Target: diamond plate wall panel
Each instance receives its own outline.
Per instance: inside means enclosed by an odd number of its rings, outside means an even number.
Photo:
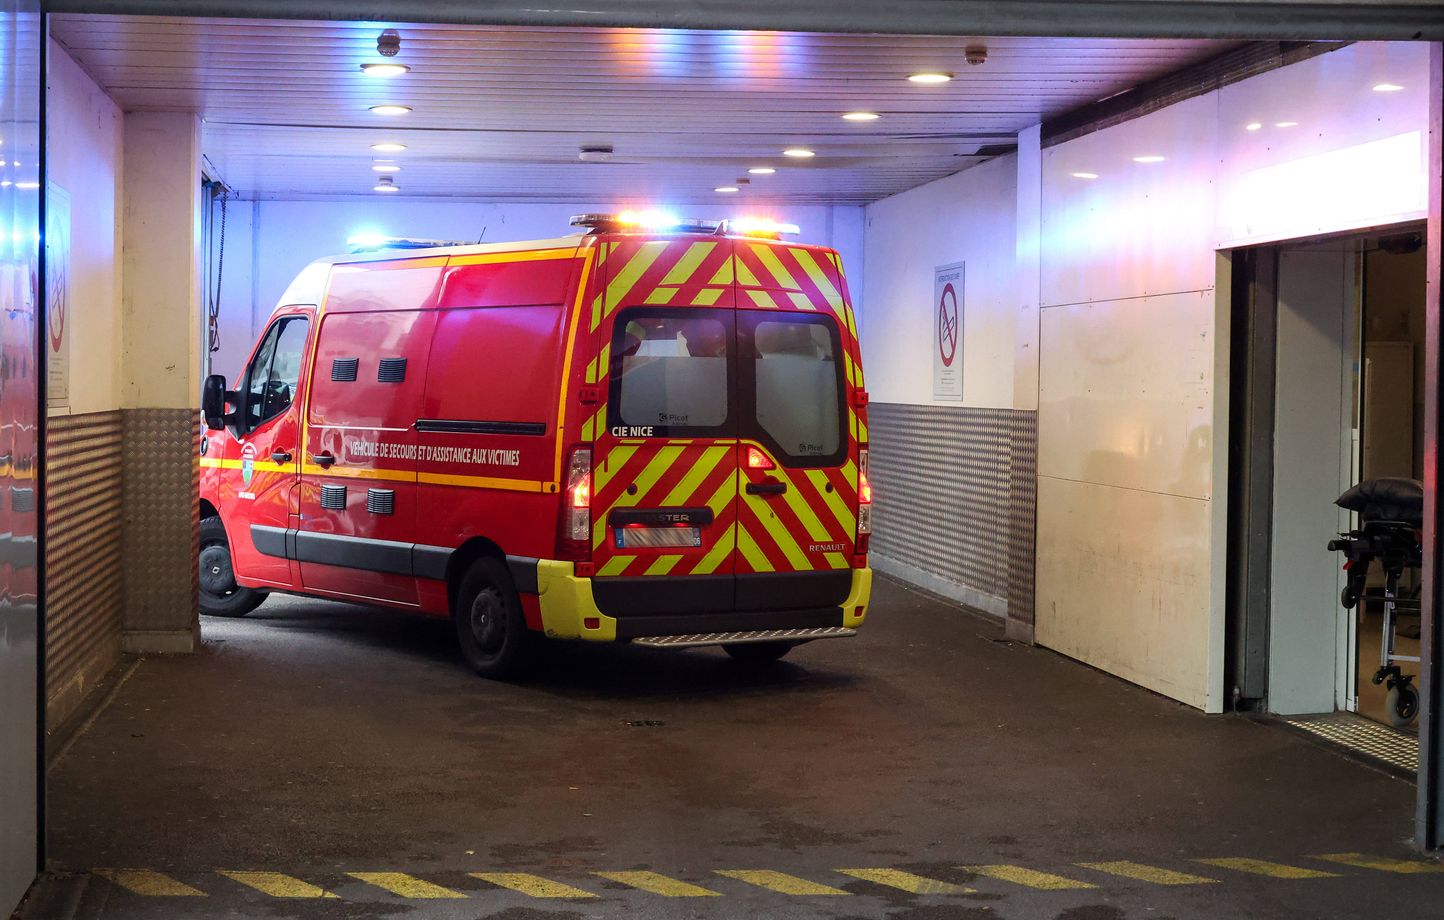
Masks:
[[[188,651],[198,627],[196,549],[198,542],[199,415],[194,409],[125,409],[123,479],[125,512],[123,534],[127,564],[125,583],[125,647],[138,651]]]
[[[1034,561],[1032,552],[1035,500],[1036,414],[1017,410],[873,403],[868,408],[871,472],[876,495],[872,551],[885,560],[893,560],[984,600],[979,606],[1013,617],[1015,604],[1031,623]]]
[[[123,417],[120,411],[50,417],[46,438],[47,458],[45,544],[46,675],[47,721],[51,730],[63,724],[74,713],[87,692],[116,664],[120,656],[123,606],[122,525],[122,463]]]

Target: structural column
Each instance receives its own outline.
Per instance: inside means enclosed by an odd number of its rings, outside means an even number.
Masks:
[[[1036,588],[1036,540],[1041,258],[1042,172],[1041,125],[1036,125],[1018,133],[1016,237],[1015,258],[1017,278],[1013,397],[1010,430],[1010,510],[1008,603],[1005,630],[1008,639],[1033,643]]]
[[[200,353],[201,155],[199,118],[191,113],[130,113],[125,116],[123,187],[124,211],[122,349],[123,457],[121,475],[125,516],[123,531],[125,602],[123,647],[130,652],[169,653],[194,651],[198,637],[196,549],[198,518],[198,414]]]

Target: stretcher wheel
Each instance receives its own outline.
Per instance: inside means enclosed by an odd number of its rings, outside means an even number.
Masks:
[[[460,583],[453,617],[460,649],[467,664],[481,676],[500,679],[521,677],[529,667],[533,656],[535,637],[528,629],[520,601],[506,566],[501,560],[489,557],[474,561]]]
[[[1391,722],[1397,727],[1403,728],[1411,724],[1419,712],[1419,697],[1417,689],[1409,682],[1399,682],[1389,689],[1387,696],[1387,705]]]
[[[795,643],[786,641],[755,642],[725,644],[721,647],[733,659],[744,664],[764,664],[774,662],[781,659],[795,647]]]
[[[225,529],[219,517],[211,516],[200,520],[198,570],[199,578],[199,608],[201,613],[209,616],[242,617],[260,605],[266,598],[265,592],[239,586],[235,580],[231,554]]]

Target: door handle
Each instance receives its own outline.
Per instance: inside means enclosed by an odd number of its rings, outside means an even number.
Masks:
[[[292,454],[287,451],[279,450],[271,453],[271,459],[277,463],[286,463],[292,461]]]
[[[335,461],[335,457],[329,452],[322,452],[317,454],[313,455],[313,459],[314,463],[324,468],[329,468]]]
[[[746,486],[747,493],[757,495],[777,495],[787,492],[787,483],[779,481],[766,481],[758,483],[748,483]]]

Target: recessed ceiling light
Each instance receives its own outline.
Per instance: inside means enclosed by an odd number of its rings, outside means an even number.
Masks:
[[[775,173],[777,169],[770,167],[754,167],[748,169],[747,172],[754,175],[770,175]]]
[[[1294,121],[1280,121],[1282,122],[1277,122],[1275,126],[1278,128],[1288,128],[1293,127],[1298,125],[1298,122]]]
[[[783,155],[793,158],[805,159],[815,156],[815,152],[809,149],[803,148],[788,148],[783,151]]]
[[[0,187],[11,187],[14,183],[10,180],[0,180]]]
[[[370,149],[379,152],[391,153],[403,151],[407,149],[407,145],[394,142],[385,142],[370,145]]]
[[[952,74],[943,72],[922,72],[910,75],[907,79],[911,82],[919,84],[939,84],[948,82],[953,78]]]
[[[412,112],[411,107],[397,104],[383,104],[381,105],[371,106],[369,110],[373,113],[381,115],[402,115]]]
[[[399,172],[400,166],[393,163],[378,163],[373,164],[372,169],[377,172],[384,173],[392,173]]]
[[[854,111],[843,114],[841,117],[845,120],[857,122],[865,122],[877,120],[880,116],[876,113],[867,111]]]
[[[1261,122],[1252,122],[1245,125],[1245,130],[1252,132],[1260,130],[1263,126]]]
[[[1075,178],[1089,180],[1091,180],[1099,178],[1099,174],[1090,172],[1072,172],[1070,175]]]
[[[1402,91],[1405,87],[1401,85],[1392,83],[1385,82],[1377,84],[1372,87],[1373,91],[1383,93],[1395,92]]]
[[[390,62],[381,62],[379,63],[368,63],[360,65],[360,69],[368,76],[387,77],[400,76],[410,71],[409,66],[403,64]]]
[[[1145,164],[1150,164],[1162,162],[1167,158],[1160,155],[1142,155],[1133,157],[1134,162]]]
[[[720,186],[715,188],[714,187],[714,192],[723,193],[735,193],[739,191],[738,186]]]
[[[38,189],[41,184],[37,181],[21,181],[15,183],[15,188],[28,190],[33,189]]]
[[[378,179],[377,184],[373,187],[373,191],[378,192],[398,192],[399,188],[395,184],[393,179],[389,176],[384,176]]]

